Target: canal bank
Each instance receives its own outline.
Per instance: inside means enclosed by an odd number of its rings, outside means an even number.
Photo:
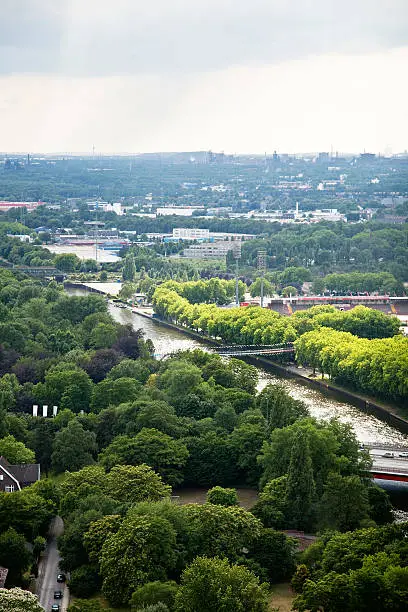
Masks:
[[[274,362],[263,357],[247,356],[241,358],[254,365],[272,371],[285,378],[294,378],[302,384],[311,386],[318,389],[321,393],[328,396],[333,395],[339,397],[343,400],[352,404],[367,414],[371,414],[406,434],[408,433],[408,420],[397,414],[397,408],[379,402],[375,399],[344,388],[333,383],[325,379],[311,377],[306,369],[295,366],[285,365]],[[189,329],[164,320],[156,316],[152,316],[138,309],[136,313],[140,316],[150,319],[154,324],[159,325],[186,335],[210,346],[221,346],[221,343],[211,338]]]

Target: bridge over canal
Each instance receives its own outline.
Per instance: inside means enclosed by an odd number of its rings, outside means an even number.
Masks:
[[[220,355],[231,356],[244,356],[248,355],[253,356],[269,356],[290,354],[294,354],[295,351],[293,343],[287,343],[285,344],[263,345],[235,345],[214,347],[214,351]]]

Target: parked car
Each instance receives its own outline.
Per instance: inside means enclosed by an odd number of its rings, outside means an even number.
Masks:
[[[395,456],[393,452],[386,452],[381,456],[388,458],[394,458],[394,456]]]
[[[399,454],[399,458],[400,457],[408,458],[408,452],[400,452]]]
[[[53,604],[51,608],[51,611],[54,612],[60,612],[60,605],[58,604]]]
[[[59,574],[58,574],[57,578],[57,582],[60,583],[64,583],[66,581],[66,577],[65,574],[61,573]]]
[[[54,592],[54,599],[62,599],[62,597],[63,595],[61,590],[57,590],[55,591]]]

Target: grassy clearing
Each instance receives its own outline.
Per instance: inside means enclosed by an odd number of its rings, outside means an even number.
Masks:
[[[293,592],[289,583],[283,583],[279,584],[273,585],[273,589],[269,606],[270,610],[279,610],[279,612],[291,612],[292,608],[292,604],[295,596],[294,592]]]
[[[207,488],[186,488],[184,489],[177,489],[173,491],[173,495],[179,498],[177,501],[182,505],[191,503],[202,504],[206,501]],[[236,487],[239,502],[242,507],[249,510],[254,505],[258,498],[258,494],[256,489]]]

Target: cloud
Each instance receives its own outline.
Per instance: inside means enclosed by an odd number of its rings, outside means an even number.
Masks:
[[[170,75],[141,75],[86,77],[19,75],[0,77],[0,130],[3,150],[42,152],[91,152],[94,144],[97,152],[125,152],[132,153],[152,151],[224,150],[231,153],[285,151],[292,152],[330,150],[331,146],[340,152],[381,151],[389,147],[395,152],[404,150],[408,141],[408,127],[406,115],[407,83],[401,76],[408,62],[408,46],[397,50],[361,55],[330,54],[283,62],[276,65],[239,65],[217,71],[191,75],[182,75],[176,80]]]
[[[202,73],[225,69],[232,66],[274,64],[311,55],[336,52],[346,54],[365,53],[402,46],[408,43],[408,12],[405,0],[243,0],[34,0],[0,0],[0,74],[28,73],[97,77],[122,75]]]

